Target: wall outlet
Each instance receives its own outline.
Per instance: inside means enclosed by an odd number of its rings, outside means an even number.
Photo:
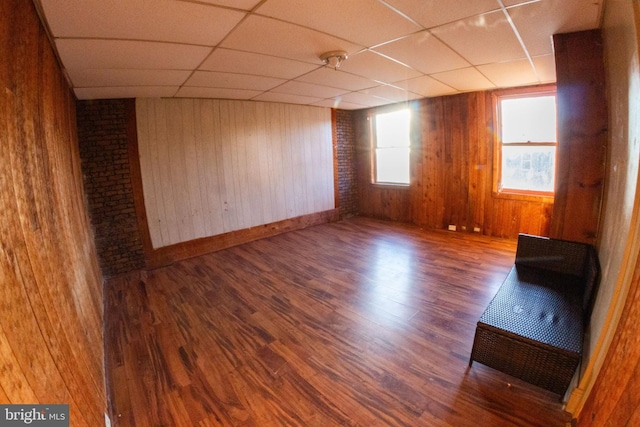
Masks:
[[[448,228],[449,231],[456,231],[457,228],[456,225],[449,225]]]
[[[480,227],[474,227],[473,231],[477,233],[479,233],[481,231]]]

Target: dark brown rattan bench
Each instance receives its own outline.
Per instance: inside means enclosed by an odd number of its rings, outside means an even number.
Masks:
[[[599,278],[599,265],[595,249],[590,245],[521,234],[518,239],[515,263],[495,296],[478,321],[469,365],[476,361],[563,396],[575,373],[582,354],[583,332],[590,316],[595,291]]]

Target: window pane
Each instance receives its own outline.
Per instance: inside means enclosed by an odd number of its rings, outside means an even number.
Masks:
[[[387,147],[409,147],[410,135],[410,109],[404,109],[392,112],[380,114],[376,115],[376,145],[378,148]]]
[[[555,157],[555,146],[513,146],[503,145],[502,152],[502,185],[503,189],[517,189],[529,191],[554,192]]]
[[[556,107],[555,96],[537,96],[539,97],[504,99],[501,102],[501,113],[502,131],[501,135],[503,143],[518,142],[556,142]]]
[[[376,149],[376,171],[377,175],[376,180],[378,182],[386,183],[409,184],[409,147],[400,147],[398,148],[380,148]]]

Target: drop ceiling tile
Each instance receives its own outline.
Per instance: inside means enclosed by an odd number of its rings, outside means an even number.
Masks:
[[[200,71],[196,71],[185,84],[186,86],[243,89],[264,91],[271,89],[286,82],[286,80],[260,76],[218,72]]]
[[[369,108],[365,105],[355,104],[343,101],[339,97],[335,99],[331,99],[323,100],[311,105],[322,107],[339,109],[348,110],[355,110]]]
[[[202,2],[211,4],[240,9],[248,11],[253,9],[261,0],[199,0]]]
[[[365,51],[351,57],[341,65],[341,70],[377,81],[383,83],[391,83],[419,76],[421,73],[406,66],[370,51]]]
[[[317,69],[321,65],[308,63],[254,53],[219,48],[214,51],[204,62],[198,69],[204,70],[226,72],[253,75],[260,75],[270,77],[286,79],[291,79]]]
[[[154,42],[111,40],[83,39],[57,39],[55,43],[65,68],[70,69],[103,68],[110,69],[125,68],[140,69],[165,69],[186,70],[196,68],[212,50],[206,47]]]
[[[174,70],[143,70],[121,69],[86,69],[69,69],[68,73],[74,87],[136,86],[181,86],[190,75],[190,71]]]
[[[598,27],[602,4],[602,0],[596,1],[572,0],[543,0],[536,3],[532,3],[508,9],[508,12],[520,34],[527,49],[532,56],[544,55],[553,53],[552,34],[574,32]]]
[[[412,17],[413,19],[426,28],[430,28],[498,9],[500,5],[494,0],[445,0],[384,0],[390,5],[403,13]]]
[[[327,67],[323,67],[302,76],[296,79],[299,81],[348,90],[355,91],[379,85],[380,84],[372,80],[345,72],[339,69],[337,70]]]
[[[485,90],[495,88],[495,86],[484,76],[474,68],[465,68],[467,69],[456,70],[434,74],[431,76],[441,82],[460,91],[466,91]]]
[[[526,59],[516,61],[488,64],[479,66],[476,68],[498,87],[511,87],[531,85],[539,83],[538,78],[530,62]]]
[[[362,105],[366,107],[372,107],[384,105],[390,103],[388,100],[361,92],[353,92],[340,96],[342,97],[336,98],[345,102],[353,104]]]
[[[125,87],[99,87],[75,88],[74,92],[78,99],[82,100],[97,99],[137,98],[142,97],[150,97],[154,98],[163,97],[171,97],[178,91],[178,86],[163,86],[159,87],[155,86],[129,86]]]
[[[54,37],[59,38],[106,38],[138,40],[164,41],[213,46],[219,43],[226,34],[245,16],[244,12],[189,2],[165,0],[156,0],[151,4],[145,0],[51,0],[42,2],[46,17]]]
[[[367,89],[360,92],[377,97],[382,98],[389,100],[393,102],[400,102],[420,98],[420,95],[412,93],[397,87],[386,85],[382,85],[375,88]]]
[[[420,26],[401,15],[377,0],[331,0],[311,1],[269,0],[257,9],[257,13],[328,33],[364,46],[370,46],[410,34],[420,30]]]
[[[203,98],[226,99],[235,99],[248,100],[262,93],[261,91],[239,89],[217,88],[191,87],[183,86],[175,96],[177,97],[194,98]]]
[[[221,47],[281,57],[314,64],[321,65],[320,55],[328,51],[343,50],[351,54],[361,50],[362,46],[316,31],[266,17],[251,15],[244,21],[221,43]]]
[[[547,83],[556,82],[556,76],[555,59],[554,55],[542,55],[544,56],[533,57],[532,59],[541,83]]]
[[[467,61],[435,37],[427,30],[409,36],[371,49],[393,58],[421,72],[428,74],[454,69],[469,67],[470,65]]]
[[[303,105],[312,104],[318,102],[322,100],[322,98],[313,97],[296,95],[291,94],[270,92],[266,92],[252,99],[258,101],[273,102],[277,102],[291,104],[305,104]]]
[[[530,0],[503,0],[503,4],[507,7],[508,7],[521,4],[524,3],[528,3],[532,1]],[[537,0],[535,1],[539,1],[541,0]]]
[[[515,60],[527,57],[502,10],[481,15],[434,29],[432,33],[457,52],[469,62],[474,65]]]
[[[422,76],[400,82],[394,83],[393,85],[401,87],[408,91],[418,94],[425,97],[433,97],[451,94],[456,92],[457,90],[428,76]]]
[[[354,109],[382,105],[410,96],[439,96],[461,91],[484,90],[500,86],[555,82],[555,70],[551,34],[599,28],[604,0],[325,0],[317,1],[253,0],[34,0],[43,12],[43,19],[51,30],[58,55],[80,99],[149,96],[182,96],[270,100]],[[330,50],[346,50],[350,57],[338,71],[324,67],[318,56]],[[527,67],[525,52],[511,29],[507,17],[511,18],[532,59],[535,68]],[[503,3],[508,15],[498,9]],[[327,19],[330,14],[338,14],[334,20]]]
[[[285,93],[297,95],[304,95],[321,98],[326,98],[338,96],[348,92],[347,90],[307,83],[295,81],[289,81],[274,89],[273,92],[281,93]]]

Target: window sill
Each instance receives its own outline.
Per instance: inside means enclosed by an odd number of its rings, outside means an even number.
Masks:
[[[369,184],[373,187],[381,189],[390,189],[405,190],[409,190],[410,186],[410,184],[404,184],[382,183],[374,183],[376,182]]]
[[[524,201],[553,204],[554,202],[554,195],[542,194],[528,194],[506,191],[493,191],[493,197],[496,198],[512,200]]]

